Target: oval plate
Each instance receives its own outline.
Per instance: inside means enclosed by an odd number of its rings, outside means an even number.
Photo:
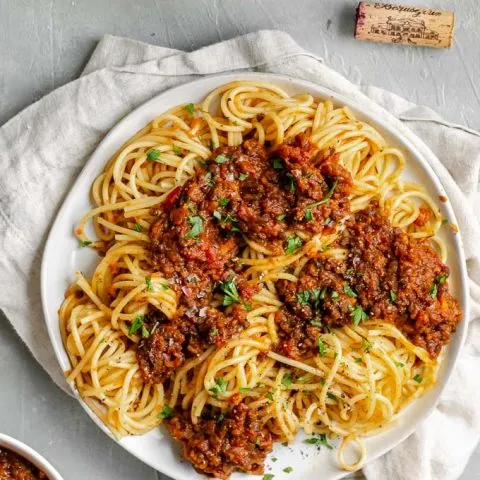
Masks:
[[[373,114],[347,98],[310,82],[280,75],[253,73],[242,73],[212,76],[173,88],[155,97],[135,110],[118,123],[103,140],[84,167],[63,204],[52,226],[44,251],[41,270],[42,303],[49,335],[62,371],[70,369],[70,363],[61,338],[57,311],[63,300],[65,290],[74,279],[74,272],[79,270],[89,275],[98,262],[98,254],[88,249],[79,249],[77,240],[73,234],[74,225],[91,208],[90,191],[93,181],[102,171],[107,161],[124,142],[160,114],[178,104],[200,101],[210,91],[225,83],[243,79],[275,83],[291,94],[306,92],[323,99],[330,99],[337,106],[346,105],[361,119],[378,129],[388,142],[402,149],[409,160],[403,177],[421,183],[434,199],[447,194],[427,161],[414,144],[435,157],[414,134],[398,126],[399,121],[378,106]],[[434,409],[453,369],[465,337],[468,317],[467,273],[460,235],[443,228],[441,236],[446,243],[449,253],[450,281],[452,292],[459,300],[465,316],[447,349],[437,386],[407,407],[398,417],[397,423],[386,431],[366,440],[367,460],[372,460],[387,452],[406,438]],[[298,478],[305,480],[317,480],[320,471],[324,480],[338,479],[349,473],[338,468],[335,451],[317,448],[303,444],[303,434],[299,434],[295,442],[287,447],[277,444],[271,456],[279,458],[276,462],[267,461],[267,472],[275,474],[275,479]],[[180,459],[177,447],[161,427],[141,436],[127,437],[117,441],[122,447],[155,469],[177,480],[190,480],[204,477],[196,473],[190,465]],[[113,439],[111,432],[88,407],[74,388],[73,393],[96,424]],[[451,223],[457,224],[450,202],[440,203],[443,216]],[[231,479],[258,480],[258,476],[234,474]],[[288,466],[293,467],[294,477],[281,471]]]

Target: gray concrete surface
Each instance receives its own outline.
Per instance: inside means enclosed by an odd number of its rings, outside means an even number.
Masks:
[[[457,16],[454,47],[450,50],[422,49],[358,42],[352,36],[356,0],[350,0],[6,0],[0,0],[0,125],[24,108],[44,95],[76,77],[80,72],[101,36],[106,33],[126,36],[160,45],[189,50],[263,28],[274,28],[286,30],[304,47],[323,57],[328,64],[355,82],[376,85],[433,108],[447,119],[480,130],[480,9],[477,0],[403,0],[403,4],[424,4],[428,6],[454,10]],[[164,478],[122,450],[95,426],[77,403],[59,390],[32,358],[4,317],[0,317],[0,430],[25,441],[42,453],[62,472],[67,480],[144,480]],[[480,447],[474,454],[461,480],[480,479]]]

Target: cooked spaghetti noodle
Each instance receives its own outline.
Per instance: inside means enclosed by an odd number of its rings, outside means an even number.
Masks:
[[[339,107],[305,93],[291,96],[274,84],[239,80],[219,87],[198,104],[180,105],[159,116],[122,146],[95,181],[91,192],[96,206],[81,219],[75,232],[83,246],[90,245],[104,255],[90,279],[77,272],[77,280],[69,287],[59,313],[62,337],[73,368],[66,374],[91,408],[117,436],[142,434],[156,427],[176,409],[189,411],[193,426],[199,422],[206,409],[226,413],[241,399],[277,441],[291,442],[301,428],[309,435],[338,435],[344,439],[337,453],[341,467],[350,471],[361,467],[366,457],[361,438],[376,433],[393,422],[397,413],[435,384],[439,361],[392,322],[376,317],[346,324],[341,328],[323,329],[316,341],[318,353],[295,357],[275,348],[279,341],[278,315],[284,304],[278,290],[279,281],[297,284],[311,258],[347,259],[348,251],[339,241],[345,227],[341,222],[328,232],[292,231],[299,243],[287,254],[245,233],[242,253],[235,259],[237,273],[256,288],[250,299],[245,328],[218,346],[214,343],[184,361],[166,381],[146,382],[136,356],[137,344],[154,332],[139,320],[159,311],[168,321],[176,317],[182,292],[152,264],[150,231],[164,202],[172,200],[172,192],[200,173],[216,148],[240,146],[246,139],[253,139],[273,153],[282,143],[292,142],[300,133],[307,136],[317,152],[336,152],[339,164],[351,175],[353,183],[349,196],[350,214],[370,209],[372,199],[394,227],[398,227],[414,239],[431,239],[444,263],[448,252],[437,233],[443,221],[435,202],[421,186],[401,180],[406,161],[402,152],[388,144],[377,130],[356,118],[347,107]],[[343,459],[349,441],[359,441],[359,460],[352,465]],[[84,227],[92,220],[97,240],[88,240]],[[216,309],[223,303],[218,293],[211,303]]]

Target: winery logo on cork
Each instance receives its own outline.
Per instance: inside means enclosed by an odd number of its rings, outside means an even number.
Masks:
[[[439,34],[437,31],[427,28],[424,20],[420,20],[416,18],[399,18],[388,16],[386,23],[379,23],[371,25],[370,29],[371,33],[376,34],[387,35],[391,37],[391,43],[406,43],[416,44],[419,39],[439,41]]]
[[[418,7],[387,4],[360,2],[357,8],[357,14],[355,28],[355,38],[361,40],[368,40],[378,42],[440,48],[450,48],[453,40],[454,12],[441,11]]]

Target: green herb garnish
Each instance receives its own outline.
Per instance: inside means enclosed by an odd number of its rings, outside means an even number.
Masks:
[[[280,214],[282,215],[278,215],[277,218],[278,221],[283,221],[285,219],[286,215],[287,214]]]
[[[226,198],[222,198],[218,200],[218,204],[222,207],[226,207],[230,201],[231,200]]]
[[[134,224],[133,229],[137,232],[142,232],[142,227],[138,222]]]
[[[395,302],[397,300],[397,296],[396,292],[395,292],[392,290],[390,290],[390,296],[391,302]]]
[[[358,326],[360,322],[363,322],[369,319],[367,314],[359,304],[352,312],[351,314],[353,319],[353,325]]]
[[[132,323],[129,330],[129,335],[133,335],[134,334],[139,330],[141,330],[142,337],[145,338],[149,336],[149,332],[148,331],[144,324],[144,316],[142,315],[137,315],[133,322]]]
[[[203,230],[203,218],[197,215],[192,215],[188,217],[188,221],[190,225],[191,229],[185,236],[185,238],[193,238],[199,235]]]
[[[173,148],[174,153],[177,155],[181,155],[183,152],[182,148],[179,147],[174,145]]]
[[[326,434],[320,434],[319,437],[313,437],[305,440],[305,443],[309,444],[318,445],[323,445],[330,449],[334,448],[329,444],[328,445],[328,440]]]
[[[318,337],[317,343],[318,345],[318,350],[321,357],[325,356],[328,352],[329,349],[328,348],[323,342],[321,338],[322,337]]]
[[[337,186],[338,182],[338,180],[336,180],[332,186],[329,191],[323,199],[317,202],[310,204],[305,207],[305,211],[310,210],[316,207],[326,203],[330,200]]]
[[[293,470],[294,469],[290,466],[285,468],[284,467],[283,472],[287,473],[291,473]]]
[[[435,283],[434,282],[430,288],[429,293],[432,298],[435,299],[437,298],[438,289],[438,285]]]
[[[351,286],[347,284],[343,286],[344,293],[348,296],[351,297],[356,297],[357,295],[357,293],[350,287]]]
[[[84,248],[82,247],[87,247],[91,245],[92,243],[91,241],[85,240],[87,241],[81,240],[79,242],[81,247]]]
[[[171,418],[173,414],[173,410],[170,406],[166,405],[165,404],[162,410],[158,415],[159,418],[162,419],[166,419]]]
[[[399,368],[403,368],[405,365],[404,363],[395,361],[396,362],[394,362],[397,367]]]
[[[234,277],[231,277],[230,279],[220,284],[220,288],[224,294],[222,305],[227,306],[231,305],[235,303],[240,303],[241,299],[235,282],[236,282]]]
[[[253,389],[249,387],[240,387],[239,390],[240,393],[246,393],[251,391]]]
[[[288,255],[292,253],[296,250],[302,246],[303,242],[301,238],[295,235],[290,237],[287,240],[287,247],[285,250],[285,254]]]
[[[281,382],[283,386],[289,387],[292,383],[292,377],[291,373],[286,373],[282,378]]]
[[[217,156],[214,161],[218,164],[222,164],[228,162],[230,159],[226,156],[222,154],[221,154]]]
[[[186,111],[190,114],[193,114],[195,110],[195,105],[192,103],[190,103],[185,106]]]
[[[216,380],[216,385],[210,389],[209,388],[209,392],[213,394],[215,398],[217,398],[219,394],[223,394],[226,393],[228,382],[227,382],[221,377]]]
[[[295,192],[296,191],[296,187],[293,175],[289,173],[286,175],[287,179],[287,187],[291,192]]]
[[[147,286],[147,290],[150,292],[152,292],[154,291],[154,287],[151,281],[151,278],[149,277],[145,277],[145,282]]]
[[[160,151],[156,149],[151,149],[147,154],[147,161],[152,162],[153,162],[157,161],[160,156]]]
[[[418,383],[421,383],[423,379],[422,375],[418,374],[416,374],[413,378],[414,381]]]
[[[283,161],[279,158],[273,158],[272,163],[273,168],[276,170],[283,170],[284,166]]]
[[[242,181],[246,180],[247,179],[249,175],[247,174],[242,173],[242,174],[239,175],[239,180]]]

